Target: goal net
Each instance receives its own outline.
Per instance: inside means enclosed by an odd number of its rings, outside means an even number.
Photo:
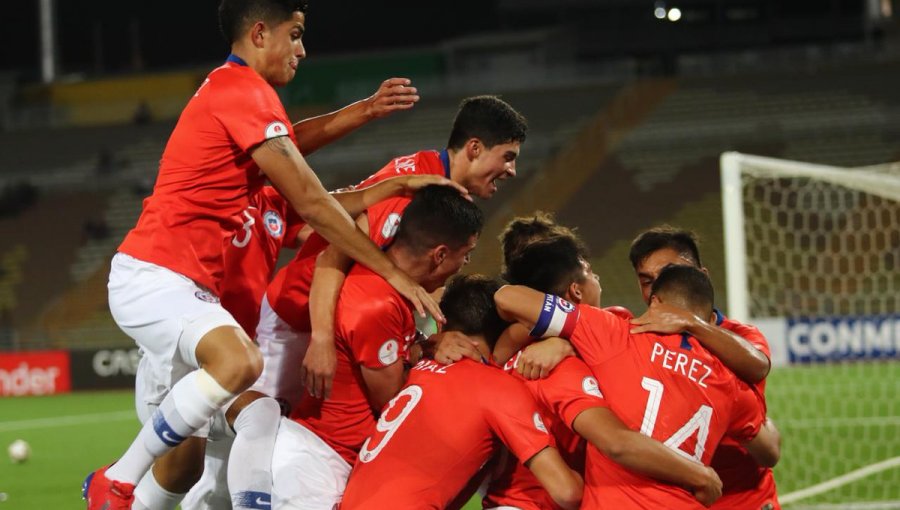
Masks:
[[[759,326],[771,341],[774,367],[766,387],[769,413],[781,430],[784,443],[781,460],[775,472],[781,499],[786,508],[900,508],[900,163],[858,168],[841,168],[729,152],[721,156],[722,188],[729,316]]]

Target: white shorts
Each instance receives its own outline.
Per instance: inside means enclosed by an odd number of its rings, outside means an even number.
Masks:
[[[206,452],[204,464],[204,470],[200,480],[192,487],[181,503],[182,510],[232,510],[231,499],[227,483],[227,469],[230,450],[234,440],[234,437],[224,437],[217,440],[209,440],[206,444]]]
[[[160,404],[172,386],[187,374],[199,368],[195,352],[200,339],[213,329],[223,326],[240,327],[237,322],[221,305],[215,295],[189,278],[157,265],[139,260],[122,253],[117,253],[112,260],[108,286],[110,311],[116,324],[141,347],[142,357],[138,367],[136,387],[136,404],[139,416],[144,420]]]
[[[277,434],[272,464],[273,484],[273,510],[333,510],[340,502],[352,467],[334,450],[314,433],[296,422],[283,417]]]
[[[287,404],[292,410],[302,398],[304,385],[298,372],[309,345],[310,333],[296,330],[278,316],[264,295],[261,305],[260,318],[256,333],[256,339],[264,361],[263,372],[251,389],[261,392]]]

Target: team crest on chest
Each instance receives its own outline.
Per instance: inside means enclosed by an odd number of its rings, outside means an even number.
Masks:
[[[383,225],[381,231],[382,237],[385,239],[389,239],[393,237],[396,233],[399,227],[401,219],[401,215],[396,213],[391,213]]]
[[[268,210],[263,214],[263,219],[266,230],[271,237],[278,239],[282,237],[284,233],[284,221],[279,213],[273,210]]]

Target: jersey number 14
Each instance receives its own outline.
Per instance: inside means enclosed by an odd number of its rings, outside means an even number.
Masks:
[[[677,431],[664,441],[665,445],[679,453],[698,462],[701,462],[709,432],[710,423],[713,409],[707,405],[701,405],[691,418]],[[652,438],[664,391],[663,382],[645,376],[642,380],[642,388],[648,391],[649,395],[642,422],[640,432]],[[681,449],[681,445],[695,433],[697,432],[696,446],[692,455]]]

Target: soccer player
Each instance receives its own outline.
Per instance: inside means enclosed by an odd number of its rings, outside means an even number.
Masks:
[[[275,442],[272,465],[274,503],[285,508],[329,509],[339,501],[353,462],[366,437],[375,426],[375,415],[399,390],[405,381],[404,360],[412,342],[417,336],[411,305],[378,276],[363,265],[354,265],[341,290],[335,313],[335,323],[338,363],[331,398],[324,400],[306,394],[291,415],[291,420],[282,420]],[[447,186],[429,186],[417,192],[405,211],[394,241],[387,250],[387,256],[429,291],[435,290],[464,265],[476,243],[484,219],[477,206]]]
[[[645,301],[650,305],[646,313],[637,319],[635,331],[654,331],[658,332],[683,331],[693,334],[730,369],[745,382],[754,386],[758,394],[764,398],[765,379],[770,367],[770,350],[767,340],[757,328],[727,318],[717,310],[713,324],[704,323],[681,309],[650,301],[650,288],[661,270],[669,264],[686,264],[708,272],[702,265],[696,239],[692,233],[667,226],[660,226],[641,233],[632,243],[629,255]],[[772,468],[758,464],[742,445],[726,438],[716,451],[711,464],[723,480],[723,497],[712,507],[718,509],[775,510],[780,508]],[[767,420],[767,427],[774,429],[774,424]]]
[[[446,366],[429,359],[423,359],[411,370],[407,384],[382,412],[376,429],[363,445],[352,473],[340,509],[347,510],[396,508],[443,509],[451,502],[488,459],[496,441],[500,441],[533,472],[550,494],[554,503],[566,509],[578,508],[582,486],[580,476],[568,468],[555,448],[551,447],[538,407],[522,383],[506,375],[490,362],[492,346],[506,325],[497,315],[492,297],[499,285],[496,281],[477,275],[456,277],[447,287],[440,303],[447,320],[446,329],[459,331],[475,340],[484,359],[480,362],[467,359]]]
[[[186,106],[165,148],[153,194],[146,201],[136,227],[127,235],[112,263],[109,286],[110,309],[118,325],[142,347],[146,360],[136,401],[144,424],[136,439],[115,464],[98,470],[86,478],[83,492],[89,509],[131,509],[135,484],[145,475],[155,460],[204,429],[221,406],[252,384],[262,370],[259,351],[218,300],[224,275],[223,248],[242,228],[241,213],[267,176],[296,210],[315,230],[360,262],[382,275],[419,309],[424,304],[436,315],[440,312],[426,292],[392,264],[356,227],[337,202],[324,190],[295,145],[293,128],[273,87],[288,84],[305,52],[302,42],[305,4],[300,0],[224,0],[220,6],[220,24],[232,51],[225,65],[213,70]],[[158,482],[165,488],[177,488],[195,482],[199,473],[183,472]],[[184,452],[195,459],[202,451],[202,441]]]
[[[533,329],[531,335],[538,337],[559,335],[569,338],[594,375],[613,412],[628,426],[683,452],[692,459],[708,465],[715,447],[724,435],[730,435],[752,447],[762,461],[771,462],[776,456],[777,446],[764,426],[764,408],[756,394],[736,378],[719,360],[688,334],[630,334],[631,323],[611,313],[586,305],[573,305],[558,297],[521,286],[506,286],[494,296],[502,317],[518,321]],[[694,508],[698,504],[684,489],[663,484],[623,469],[593,448],[589,448],[584,505],[592,509],[601,505],[622,508]],[[712,317],[713,288],[704,273],[689,266],[669,266],[661,272],[652,290],[654,300],[688,309],[699,316]],[[571,258],[556,269],[561,275],[578,270]],[[543,261],[548,268],[563,261]]]
[[[522,379],[540,406],[548,428],[567,463],[581,473],[584,468],[584,438],[611,460],[637,473],[687,488],[702,503],[708,506],[721,494],[721,481],[712,469],[687,459],[664,445],[626,427],[608,408],[596,380],[585,363],[577,357],[567,357],[544,378],[527,380],[516,372],[515,366],[524,351],[519,351],[505,364],[504,369]],[[524,285],[561,296],[571,303],[600,306],[600,288],[598,278],[591,270],[580,242],[569,232],[530,243],[509,260],[507,275],[511,283]],[[485,499],[485,508],[512,507],[524,510],[554,508],[546,493],[522,465],[513,463],[503,476],[493,479]],[[546,260],[557,260],[553,267],[581,268],[576,274],[540,270]],[[498,352],[501,343],[512,341],[508,336],[501,339],[494,351]]]

